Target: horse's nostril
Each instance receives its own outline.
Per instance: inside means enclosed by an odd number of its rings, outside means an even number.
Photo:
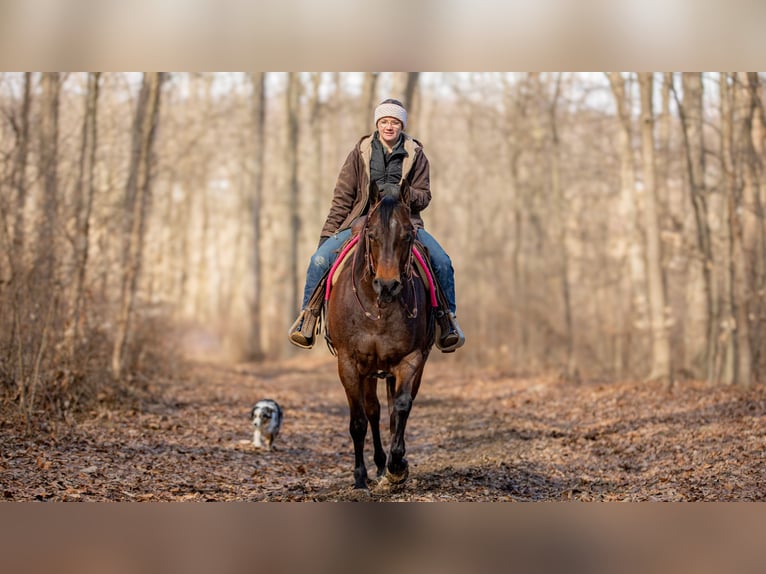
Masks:
[[[373,287],[378,295],[396,296],[400,293],[402,286],[401,282],[396,279],[387,279],[387,280],[376,278],[373,281]]]

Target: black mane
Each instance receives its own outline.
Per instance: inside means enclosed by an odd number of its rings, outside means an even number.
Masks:
[[[387,228],[390,224],[390,221],[399,202],[398,199],[388,196],[383,196],[378,207],[380,214],[382,227],[383,226]]]

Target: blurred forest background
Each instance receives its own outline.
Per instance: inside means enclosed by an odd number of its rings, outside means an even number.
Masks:
[[[4,402],[29,417],[38,408],[67,412],[96,400],[143,385],[152,377],[171,372],[188,354],[228,361],[275,360],[294,355],[285,335],[298,310],[306,267],[328,210],[337,171],[359,137],[371,131],[374,106],[385,97],[401,98],[410,112],[406,131],[422,142],[431,163],[432,205],[423,213],[426,225],[451,255],[456,272],[459,317],[469,343],[448,359],[523,374],[554,370],[567,377],[674,380],[680,376],[743,386],[766,382],[766,242],[764,156],[766,118],[762,73],[1,73],[0,80],[0,388]],[[327,352],[321,342],[312,352]]]

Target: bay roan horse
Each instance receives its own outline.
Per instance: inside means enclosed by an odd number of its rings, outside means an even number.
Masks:
[[[356,251],[340,271],[329,298],[327,310],[327,330],[337,354],[339,376],[346,393],[350,411],[350,430],[355,452],[354,489],[368,489],[368,480],[364,457],[364,445],[369,424],[371,430],[377,478],[390,484],[402,484],[408,476],[408,464],[405,458],[405,429],[414,399],[417,395],[424,369],[434,338],[427,287],[413,267],[413,245],[415,234],[407,204],[397,197],[385,196],[378,202],[373,204],[359,235]],[[391,437],[389,457],[382,447],[379,424],[380,404],[377,395],[377,381],[385,377]],[[371,200],[376,199],[377,187],[372,185]]]

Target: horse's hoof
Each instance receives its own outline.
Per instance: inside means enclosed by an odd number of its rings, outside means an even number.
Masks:
[[[403,483],[407,480],[409,473],[408,467],[404,467],[404,469],[399,473],[392,473],[391,471],[387,471],[384,480],[388,481],[392,485],[398,485]]]
[[[389,494],[398,492],[403,488],[408,472],[406,469],[402,475],[393,475],[387,472],[384,476],[379,479],[373,490],[376,495]]]
[[[378,479],[376,484],[373,489],[376,494],[383,494],[391,492],[394,485],[388,478],[386,474]]]

